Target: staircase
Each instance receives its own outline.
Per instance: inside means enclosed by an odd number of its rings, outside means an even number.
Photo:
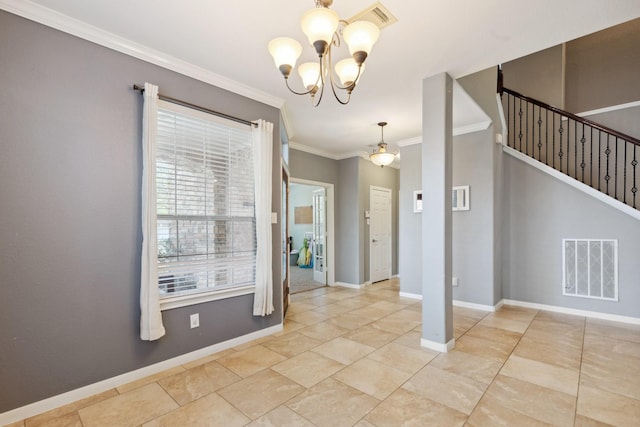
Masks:
[[[638,164],[640,160],[640,140],[539,101],[503,87],[499,78],[498,91],[501,95],[507,128],[507,146],[599,191],[635,209],[640,211],[640,195],[638,195]]]

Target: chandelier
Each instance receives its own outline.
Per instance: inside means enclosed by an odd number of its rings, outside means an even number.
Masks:
[[[271,40],[268,45],[268,49],[274,60],[276,66],[284,77],[287,88],[296,95],[310,95],[313,106],[317,107],[321,101],[325,86],[329,84],[336,99],[340,104],[347,104],[350,100],[351,94],[364,70],[364,63],[379,35],[380,29],[374,24],[367,21],[356,21],[352,23],[339,19],[338,14],[329,8],[334,0],[315,0],[315,8],[308,11],[301,17],[301,27],[309,42],[313,47],[319,58],[317,62],[309,62],[301,64],[298,69],[305,90],[299,91],[293,90],[289,84],[289,77],[302,51],[302,47],[298,41],[287,37],[282,37]],[[341,36],[348,47],[351,57],[341,60],[333,66],[332,47],[339,47],[341,43]],[[347,94],[343,100],[338,94],[341,90]]]
[[[369,157],[372,162],[376,165],[383,167],[389,165],[394,161],[396,157],[396,153],[387,151],[387,145],[384,141],[383,130],[387,123],[388,122],[379,122],[378,125],[381,129],[381,141],[377,145],[377,151],[374,149],[373,153]]]

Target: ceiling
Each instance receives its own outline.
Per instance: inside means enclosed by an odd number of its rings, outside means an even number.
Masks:
[[[369,149],[380,140],[379,121],[387,121],[385,140],[391,147],[419,138],[421,131],[421,82],[425,78],[444,71],[457,78],[635,18],[640,17],[640,0],[380,0],[383,4],[399,21],[383,30],[366,63],[366,70],[348,105],[339,105],[327,91],[319,107],[313,108],[309,98],[289,93],[267,50],[268,40],[281,36],[294,37],[303,44],[303,54],[298,63],[314,60],[315,55],[299,27],[300,16],[314,5],[312,0],[231,1],[211,0],[0,0],[0,8],[10,11],[231,90],[283,109],[286,127],[294,146],[302,146],[334,158],[340,158]],[[332,7],[343,19],[347,19],[374,3],[374,0],[335,0]],[[302,89],[297,73],[290,78],[292,86]],[[349,55],[343,47],[339,57]]]

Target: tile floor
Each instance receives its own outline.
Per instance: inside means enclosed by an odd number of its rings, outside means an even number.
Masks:
[[[325,288],[293,295],[283,332],[233,348],[12,425],[22,427],[45,426],[301,426],[549,426],[640,426],[640,326],[616,323],[515,307],[504,307],[494,314],[454,306],[455,350],[440,354],[420,347],[421,303],[398,297],[398,281],[392,280],[376,284],[361,291],[338,288]]]

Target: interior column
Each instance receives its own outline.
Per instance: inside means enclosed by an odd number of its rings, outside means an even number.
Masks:
[[[445,72],[423,80],[422,98],[423,102],[422,185],[422,198],[423,202],[422,219],[422,308],[423,328],[421,346],[445,353],[454,347],[452,301],[452,194],[452,104],[453,79]]]

